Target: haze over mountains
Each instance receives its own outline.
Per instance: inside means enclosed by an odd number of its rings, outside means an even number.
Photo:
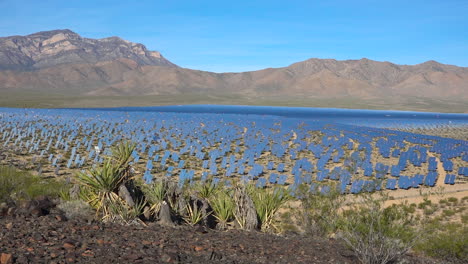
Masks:
[[[251,72],[233,73],[215,73],[182,68],[165,59],[158,51],[148,51],[144,45],[130,42],[116,37],[97,39],[84,38],[69,30],[53,30],[22,36],[0,37],[0,92],[36,92],[69,95],[104,96],[160,95],[195,94],[224,94],[253,97],[272,96],[282,97],[379,99],[411,96],[432,99],[468,99],[468,68],[442,64],[434,61],[430,61],[415,65],[399,65],[388,62],[380,62],[367,59],[339,61],[331,59],[311,59],[293,64],[283,68],[270,68]]]

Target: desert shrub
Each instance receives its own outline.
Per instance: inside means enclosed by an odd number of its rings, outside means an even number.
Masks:
[[[434,214],[437,210],[437,208],[431,205],[428,207],[423,209],[424,215],[429,216]]]
[[[468,214],[465,214],[461,216],[461,220],[463,224],[468,224]]]
[[[406,213],[410,214],[414,214],[416,211],[416,204],[412,203],[414,204],[409,205],[405,203],[406,204],[402,204],[401,207]]]
[[[426,199],[424,199],[424,201],[418,204],[418,208],[420,209],[424,209],[428,206],[432,205],[432,202],[430,200]]]
[[[342,219],[340,213],[340,209],[345,205],[345,197],[335,188],[331,188],[330,192],[326,194],[320,193],[311,193],[304,186],[300,186],[299,190],[301,203],[300,217],[302,220],[303,227],[306,233],[310,235],[327,236],[336,233],[340,226]]]
[[[39,196],[46,195],[44,196],[58,197],[60,192],[67,190],[67,186],[61,181],[54,179],[45,179],[25,171],[21,171],[9,166],[0,166],[0,202],[10,199],[15,200],[24,200],[33,199]]]
[[[454,205],[456,205],[458,203],[458,199],[455,197],[450,197],[446,200],[449,202],[453,204]]]
[[[428,255],[448,262],[457,263],[465,263],[468,259],[468,227],[462,224],[450,223],[444,224],[438,223],[432,227],[434,227],[424,232],[426,236],[422,243],[418,243],[415,247],[416,251],[420,251]]]
[[[295,214],[292,213],[295,211],[293,208],[288,208],[289,210],[282,213],[280,215],[279,225],[280,233],[287,233],[291,232],[293,233],[297,233],[301,232],[298,225],[297,224],[297,220],[299,220],[295,218]]]
[[[445,209],[447,210],[443,210],[443,212],[442,212],[444,216],[449,217],[455,215],[456,212],[455,211],[450,209]]]
[[[384,208],[383,204],[387,197],[374,197],[368,194],[363,194],[363,203],[352,205],[350,209],[343,212],[343,218],[340,235],[340,238],[351,248],[362,263],[390,263],[398,260],[412,248],[418,237],[418,232],[413,228],[414,219],[406,212],[402,206],[392,206]]]

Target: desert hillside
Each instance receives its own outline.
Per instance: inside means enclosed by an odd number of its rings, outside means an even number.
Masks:
[[[415,65],[401,65],[364,59],[339,61],[332,59],[311,59],[280,68],[269,68],[251,72],[231,73],[216,73],[182,68],[167,60],[157,51],[150,51],[144,45],[127,41],[117,37],[98,39],[85,38],[69,30],[54,30],[23,36],[13,36],[0,38],[0,91],[9,94],[24,94],[31,93],[98,97],[103,96],[141,96],[194,94],[203,95],[231,95],[235,97],[256,98],[278,97],[284,100],[288,98],[315,99],[351,99],[372,101],[413,97],[425,100],[448,100],[448,106],[451,100],[468,100],[468,68],[442,64],[435,61],[429,61]]]

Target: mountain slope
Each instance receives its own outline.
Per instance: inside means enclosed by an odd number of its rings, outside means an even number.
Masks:
[[[157,52],[149,51],[141,44],[132,43],[115,37],[96,40],[84,38],[68,30],[58,30],[33,34],[23,37],[19,36],[0,38],[0,70],[0,91],[13,93],[26,92],[38,92],[65,95],[96,96],[131,96],[192,94],[209,95],[218,94],[254,98],[278,97],[286,100],[290,98],[354,98],[358,100],[382,100],[412,97],[431,99],[456,100],[468,99],[468,68],[442,64],[431,61],[416,65],[399,65],[388,62],[380,62],[367,59],[338,61],[331,59],[311,59],[281,68],[270,68],[257,71],[237,73],[215,73],[181,68],[168,61]]]
[[[95,63],[103,61],[109,61],[121,58],[126,58],[131,59],[141,65],[153,65],[176,66],[164,58],[163,58],[159,52],[153,51],[149,51],[141,44],[133,43],[116,37],[112,37],[100,39],[94,39],[84,38],[69,30],[55,30],[40,32],[25,36],[13,36],[0,38],[0,70],[32,70],[45,68],[63,64],[84,63]]]

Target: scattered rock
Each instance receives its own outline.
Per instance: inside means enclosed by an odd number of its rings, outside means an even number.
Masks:
[[[6,253],[2,253],[0,257],[0,264],[8,264],[13,263],[13,259],[11,254]]]
[[[68,249],[66,250],[70,250],[75,249],[75,245],[74,245],[71,243],[67,242],[63,244],[63,248]]]
[[[167,226],[173,226],[174,224],[171,217],[170,209],[169,204],[165,201],[163,201],[161,205],[160,211],[159,214],[159,224]]]
[[[80,186],[78,184],[74,184],[70,189],[69,191],[70,197],[73,200],[77,200],[79,199],[80,191]]]
[[[195,245],[194,250],[198,252],[199,251],[201,251],[205,249],[201,246],[196,246]]]
[[[65,216],[61,215],[55,215],[55,219],[60,222],[66,221],[67,219]]]
[[[125,202],[129,205],[127,206],[133,207],[135,204],[131,195],[127,188],[124,184],[121,184],[118,191],[118,195],[125,200]]]
[[[94,257],[94,253],[90,250],[87,250],[81,254],[81,256],[88,257]]]

